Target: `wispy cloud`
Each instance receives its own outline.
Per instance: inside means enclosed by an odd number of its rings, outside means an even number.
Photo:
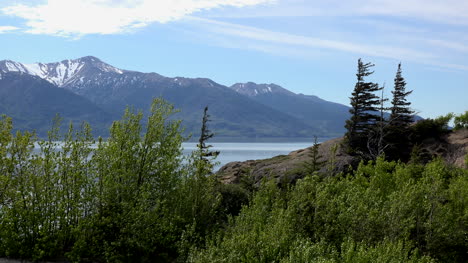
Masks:
[[[351,10],[354,10],[363,15],[383,15],[395,17],[408,17],[414,19],[419,19],[441,23],[464,25],[468,25],[468,1],[452,0],[410,0],[404,1],[382,0],[373,0],[369,1],[363,0],[353,0],[349,2],[356,2],[354,6]]]
[[[0,26],[0,34],[1,34],[17,30],[20,28],[13,26]]]
[[[436,39],[435,39],[428,40],[428,44],[429,43],[439,47],[451,49],[456,51],[464,53],[468,53],[468,45],[464,43],[460,43],[456,41],[451,41]]]
[[[365,57],[372,57],[390,59],[399,61],[412,62],[444,69],[450,69],[460,71],[468,71],[468,65],[458,58],[468,51],[468,46],[455,41],[439,40],[433,38],[413,37],[401,37],[403,41],[390,41],[386,39],[379,41],[387,44],[376,44],[374,40],[381,37],[374,35],[366,38],[358,37],[360,41],[352,40],[346,41],[274,31],[256,27],[203,18],[187,17],[188,23],[191,27],[198,27],[193,31],[204,38],[207,43],[214,44],[227,48],[233,48],[258,51],[278,56],[299,57],[307,59],[314,59],[339,52]],[[404,28],[404,34],[416,32],[426,34],[425,30],[419,31],[415,29],[408,30]],[[398,31],[400,27],[394,27],[393,31]],[[391,34],[390,39],[396,35]]]
[[[207,31],[221,35],[256,41],[258,48],[258,43],[264,43],[266,47],[270,48],[270,44],[285,45],[293,49],[321,49],[346,52],[360,55],[396,59],[404,58],[408,60],[425,60],[435,58],[434,54],[413,49],[401,47],[380,45],[373,45],[341,41],[305,36],[267,30],[254,27],[206,19],[196,18],[190,17],[192,21],[196,22]]]
[[[468,1],[458,0],[408,0],[404,1],[386,0],[324,0],[320,1],[302,0],[281,0],[276,3],[260,10],[250,10],[239,12],[236,10],[229,10],[226,12],[211,13],[211,17],[286,17],[309,16],[319,17],[322,16],[363,16],[377,16],[398,17],[428,21],[439,23],[462,25],[468,25]]]
[[[74,37],[89,34],[113,34],[131,31],[136,28],[144,27],[155,22],[164,23],[180,19],[187,15],[200,11],[226,6],[237,7],[241,7],[250,6],[274,2],[275,0],[165,0],[138,0],[134,1],[124,0],[47,0],[47,2],[34,5],[28,4],[18,4],[7,6],[0,10],[5,14],[21,18],[26,20],[26,32],[36,34],[42,34],[62,36],[70,36]]]

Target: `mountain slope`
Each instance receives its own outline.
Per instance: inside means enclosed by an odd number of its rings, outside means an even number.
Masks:
[[[184,124],[190,132],[198,133],[203,107],[208,106],[212,121],[210,126],[217,136],[232,137],[306,137],[313,129],[295,118],[286,114],[256,102],[208,79],[167,78],[153,73],[126,72],[120,75],[111,74],[91,75],[84,84],[66,85],[65,87],[91,100],[111,112],[121,112],[126,105],[133,105],[138,108],[148,109],[152,98],[161,97],[173,103],[175,107],[181,110],[177,117],[184,120]]]
[[[75,127],[83,121],[87,121],[91,123],[96,133],[102,133],[105,127],[109,125],[114,116],[106,112],[88,100],[69,91],[58,87],[38,77],[18,72],[0,73],[0,109],[2,114],[5,114],[13,118],[15,129],[22,130],[36,130],[40,136],[45,136],[56,113],[59,113],[63,120],[63,125],[68,125],[71,120],[74,123]]]
[[[331,136],[341,135],[345,132],[344,125],[345,121],[349,118],[349,107],[336,103],[323,100],[318,97],[294,93],[274,84],[258,84],[249,82],[247,83],[237,83],[230,87],[233,90],[269,107],[288,114],[300,120],[319,131],[317,135],[324,134]]]
[[[188,132],[198,134],[203,108],[208,105],[212,121],[210,125],[211,129],[216,132],[217,137],[307,137],[320,132],[292,116],[257,102],[209,79],[170,78],[154,73],[143,73],[118,69],[93,57],[84,57],[79,59],[46,64],[40,63],[27,65],[11,61],[0,61],[0,72],[16,72],[41,78],[56,86],[70,91],[87,99],[113,115],[120,115],[126,106],[132,106],[137,109],[148,110],[153,98],[162,97],[172,103],[181,110],[177,117],[183,119]]]

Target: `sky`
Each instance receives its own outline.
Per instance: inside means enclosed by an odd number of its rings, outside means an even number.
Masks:
[[[349,105],[349,98],[355,84],[358,59],[375,64],[374,73],[367,79],[385,86],[385,95],[390,98],[398,63],[402,63],[402,73],[407,83],[407,90],[414,90],[407,100],[413,102],[411,106],[420,116],[432,118],[451,112],[458,114],[468,110],[468,1],[456,0],[272,0],[1,0],[0,5],[0,60],[8,59],[24,63],[54,62],[92,55],[118,68],[146,72],[154,72],[170,77],[205,77],[227,86],[240,82],[275,83],[294,92],[317,96],[330,101]]]

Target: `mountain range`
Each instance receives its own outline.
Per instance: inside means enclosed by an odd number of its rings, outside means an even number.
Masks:
[[[51,120],[56,113],[60,114],[65,123],[72,122],[77,125],[84,120],[90,122],[96,135],[106,135],[107,127],[122,114],[128,105],[147,113],[153,97],[163,97],[181,111],[174,117],[182,120],[187,133],[191,133],[196,137],[199,132],[203,108],[208,105],[211,118],[209,126],[218,138],[310,138],[315,135],[321,137],[341,135],[344,131],[344,122],[349,116],[347,106],[323,100],[315,96],[296,94],[275,84],[238,83],[228,87],[205,78],[186,78],[180,77],[170,78],[154,73],[144,73],[116,68],[92,56],[52,63],[25,64],[8,60],[0,61],[0,113],[13,117],[16,129],[36,130],[41,137],[50,127]]]

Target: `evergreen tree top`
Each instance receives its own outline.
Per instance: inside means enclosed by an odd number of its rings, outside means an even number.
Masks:
[[[412,91],[406,91],[406,81],[402,76],[401,63],[399,63],[398,67],[394,81],[394,89],[392,92],[393,96],[392,103],[390,120],[394,125],[407,126],[413,121],[413,117],[414,111],[409,108],[410,102],[407,101],[406,97],[412,93]]]

